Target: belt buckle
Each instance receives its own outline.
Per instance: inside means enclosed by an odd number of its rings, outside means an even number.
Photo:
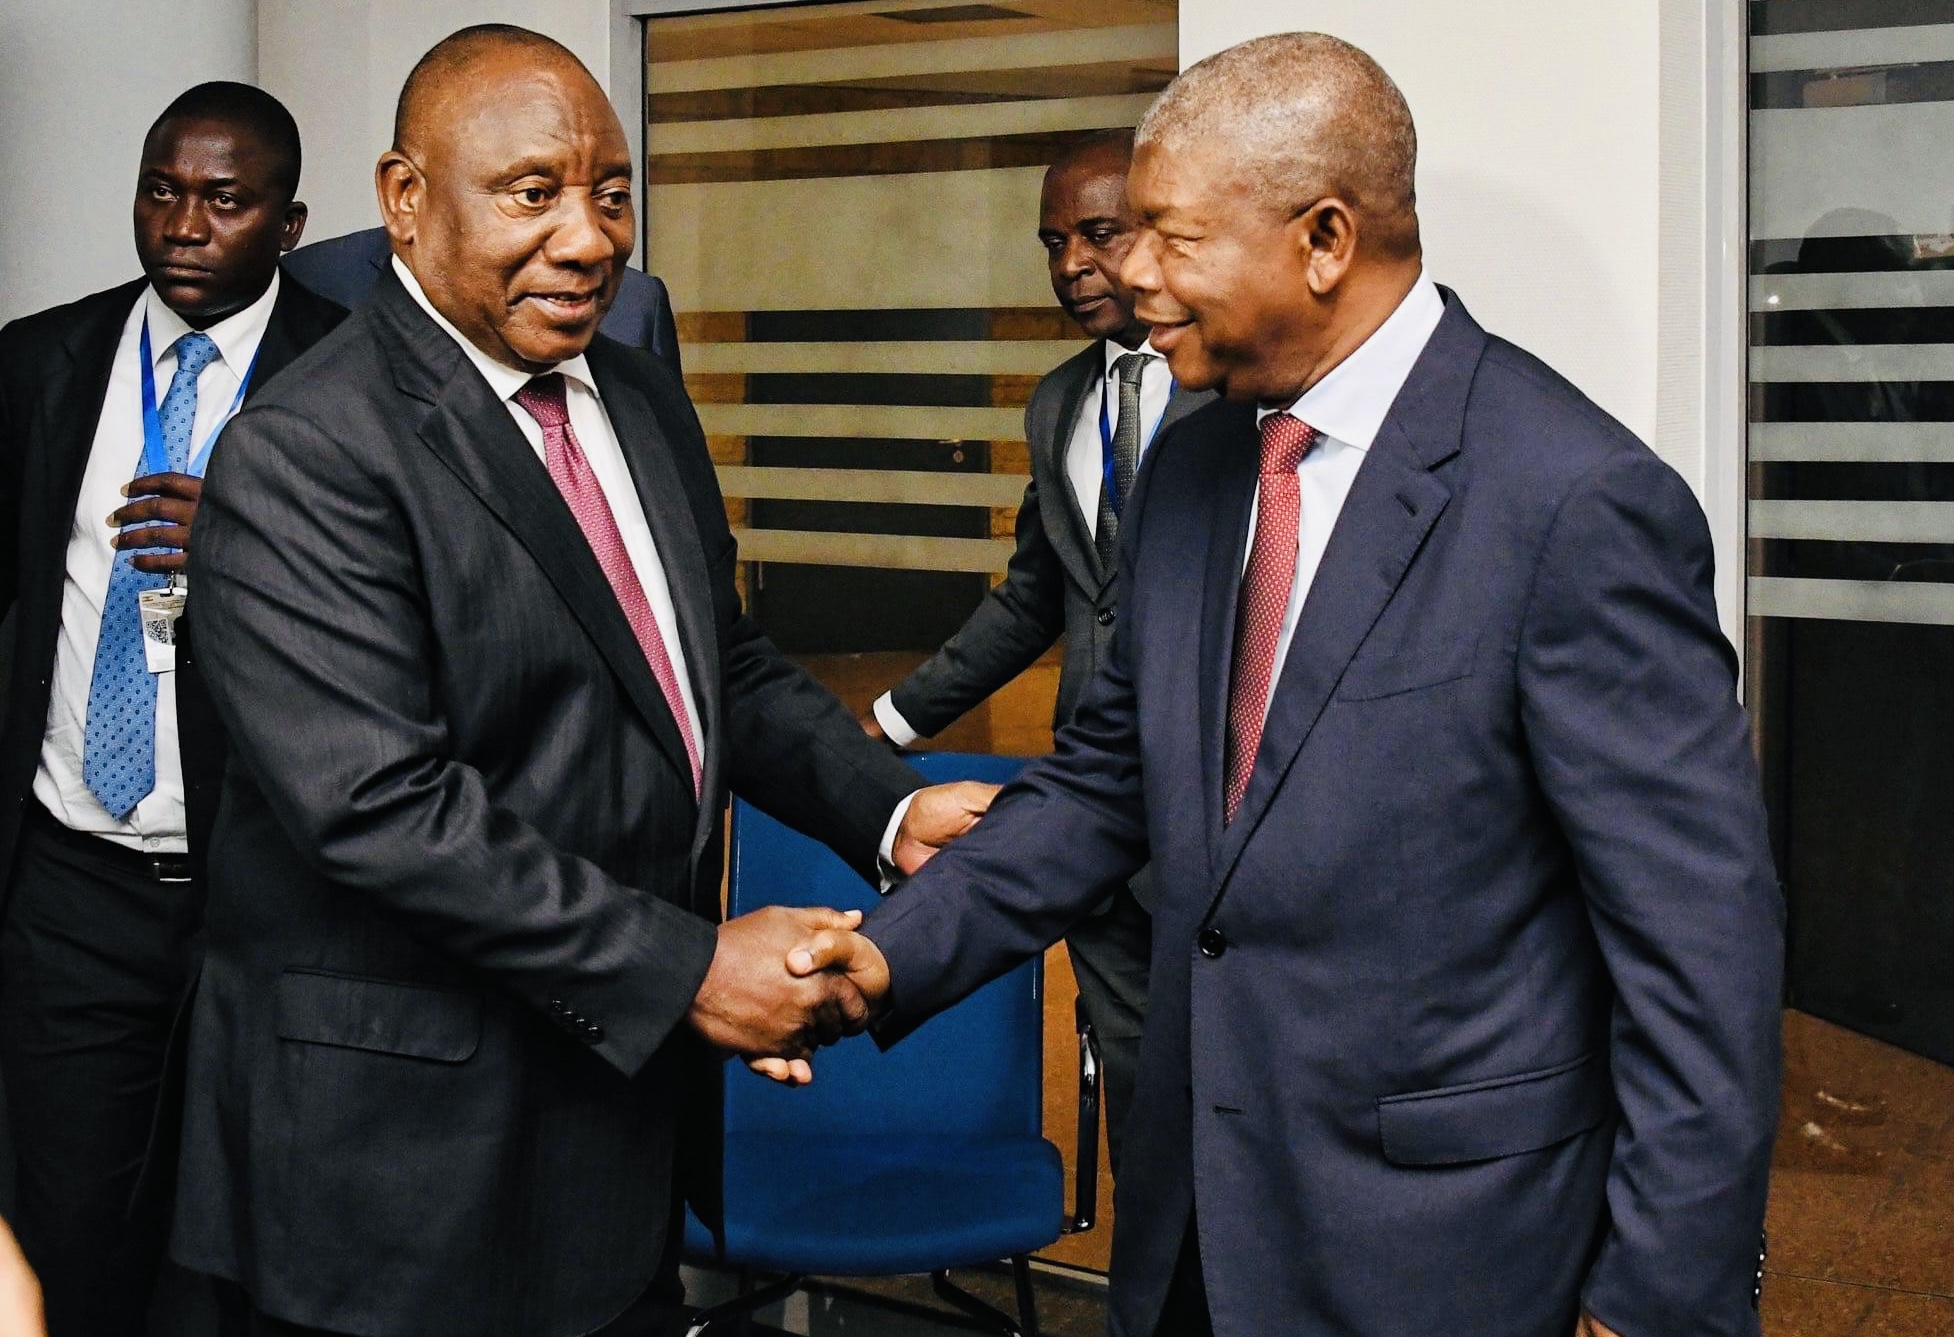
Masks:
[[[192,879],[189,874],[187,860],[180,856],[168,855],[149,855],[147,859],[151,876],[159,883],[170,884],[189,883]]]

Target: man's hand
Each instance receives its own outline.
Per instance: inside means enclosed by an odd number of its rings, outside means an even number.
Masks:
[[[892,846],[892,860],[903,875],[913,874],[946,845],[975,827],[1001,786],[971,781],[963,781],[929,787],[916,792]]]
[[[1577,1324],[1575,1337],[1620,1337],[1620,1335],[1590,1314],[1583,1313]]]
[[[179,575],[187,566],[187,551],[203,480],[187,474],[166,473],[139,477],[122,488],[123,495],[137,499],[113,512],[106,523],[119,530],[111,542],[115,549],[171,548],[168,552],[140,553],[131,559],[138,571]],[[146,526],[138,529],[127,529],[132,525]]]
[[[886,741],[886,734],[872,707],[863,711],[858,718],[858,722],[864,733],[869,737],[877,740]]]
[[[879,1011],[886,1002],[890,986],[890,971],[877,945],[850,927],[821,930],[789,951],[785,962],[788,973],[799,978],[820,977],[845,979],[862,998],[869,1016]],[[762,1075],[793,1085],[805,1084],[812,1076],[806,1062],[780,1057],[756,1057],[748,1060],[748,1066]]]
[[[814,908],[801,909],[767,907],[720,924],[714,958],[688,1012],[688,1021],[701,1036],[722,1051],[799,1062],[799,1067],[783,1066],[803,1082],[812,1076],[804,1060],[818,1046],[860,1031],[866,1023],[870,1009],[856,986],[842,973],[792,975],[785,964],[790,951],[827,932],[852,936],[861,914]]]
[[[45,1337],[43,1300],[40,1286],[4,1220],[0,1220],[0,1331],[18,1337]]]

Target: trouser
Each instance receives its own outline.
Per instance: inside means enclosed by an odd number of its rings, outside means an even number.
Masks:
[[[1077,923],[1065,939],[1088,1021],[1094,1028],[1100,1047],[1103,1101],[1106,1112],[1109,1163],[1116,1179],[1121,1163],[1125,1124],[1134,1094],[1140,1042],[1146,1014],[1151,950],[1151,917],[1129,888],[1121,888],[1105,910]]]
[[[622,1314],[596,1331],[590,1337],[681,1337],[689,1322],[679,1270],[683,1233],[683,1208],[676,1213],[674,1226],[668,1231],[666,1250],[655,1277],[642,1295]],[[257,1311],[246,1291],[232,1282],[217,1281],[220,1323],[216,1337],[343,1337],[336,1333],[292,1324]],[[428,1333],[424,1337],[449,1337],[445,1334]]]
[[[1156,1337],[1214,1337],[1202,1270],[1197,1225],[1191,1214],[1159,1322],[1155,1329]]]
[[[29,798],[0,936],[0,1055],[17,1166],[17,1202],[13,1225],[43,1287],[50,1337],[133,1337],[140,1332],[166,1242],[167,1204],[150,1204],[132,1214],[132,1194],[149,1150],[171,1027],[196,963],[203,889],[192,881],[159,879],[157,865],[142,855],[62,827]]]

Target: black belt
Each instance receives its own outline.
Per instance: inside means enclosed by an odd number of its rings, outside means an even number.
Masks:
[[[113,842],[96,835],[72,830],[54,817],[36,800],[30,797],[27,802],[27,824],[36,834],[81,856],[110,866],[125,875],[166,883],[191,882],[191,865],[187,856],[180,854],[148,854]]]

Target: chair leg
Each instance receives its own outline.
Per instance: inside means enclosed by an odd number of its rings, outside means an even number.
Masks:
[[[695,1315],[685,1337],[703,1337],[713,1325],[734,1318],[740,1319],[743,1324],[755,1311],[792,1294],[806,1280],[803,1274],[789,1274],[775,1282],[751,1291],[744,1291],[746,1270],[742,1269],[742,1293],[718,1305],[702,1310]]]
[[[1000,1337],[1038,1337],[1035,1314],[1030,1314],[1028,1324],[1019,1322],[952,1282],[946,1269],[930,1273],[935,1294],[965,1314],[983,1324]],[[1021,1310],[1028,1292],[1028,1270],[1018,1292]],[[1013,1258],[1014,1271],[1024,1260]]]
[[[1028,1257],[1018,1254],[1011,1259],[1016,1293],[1020,1327],[1025,1337],[1041,1337]]]

